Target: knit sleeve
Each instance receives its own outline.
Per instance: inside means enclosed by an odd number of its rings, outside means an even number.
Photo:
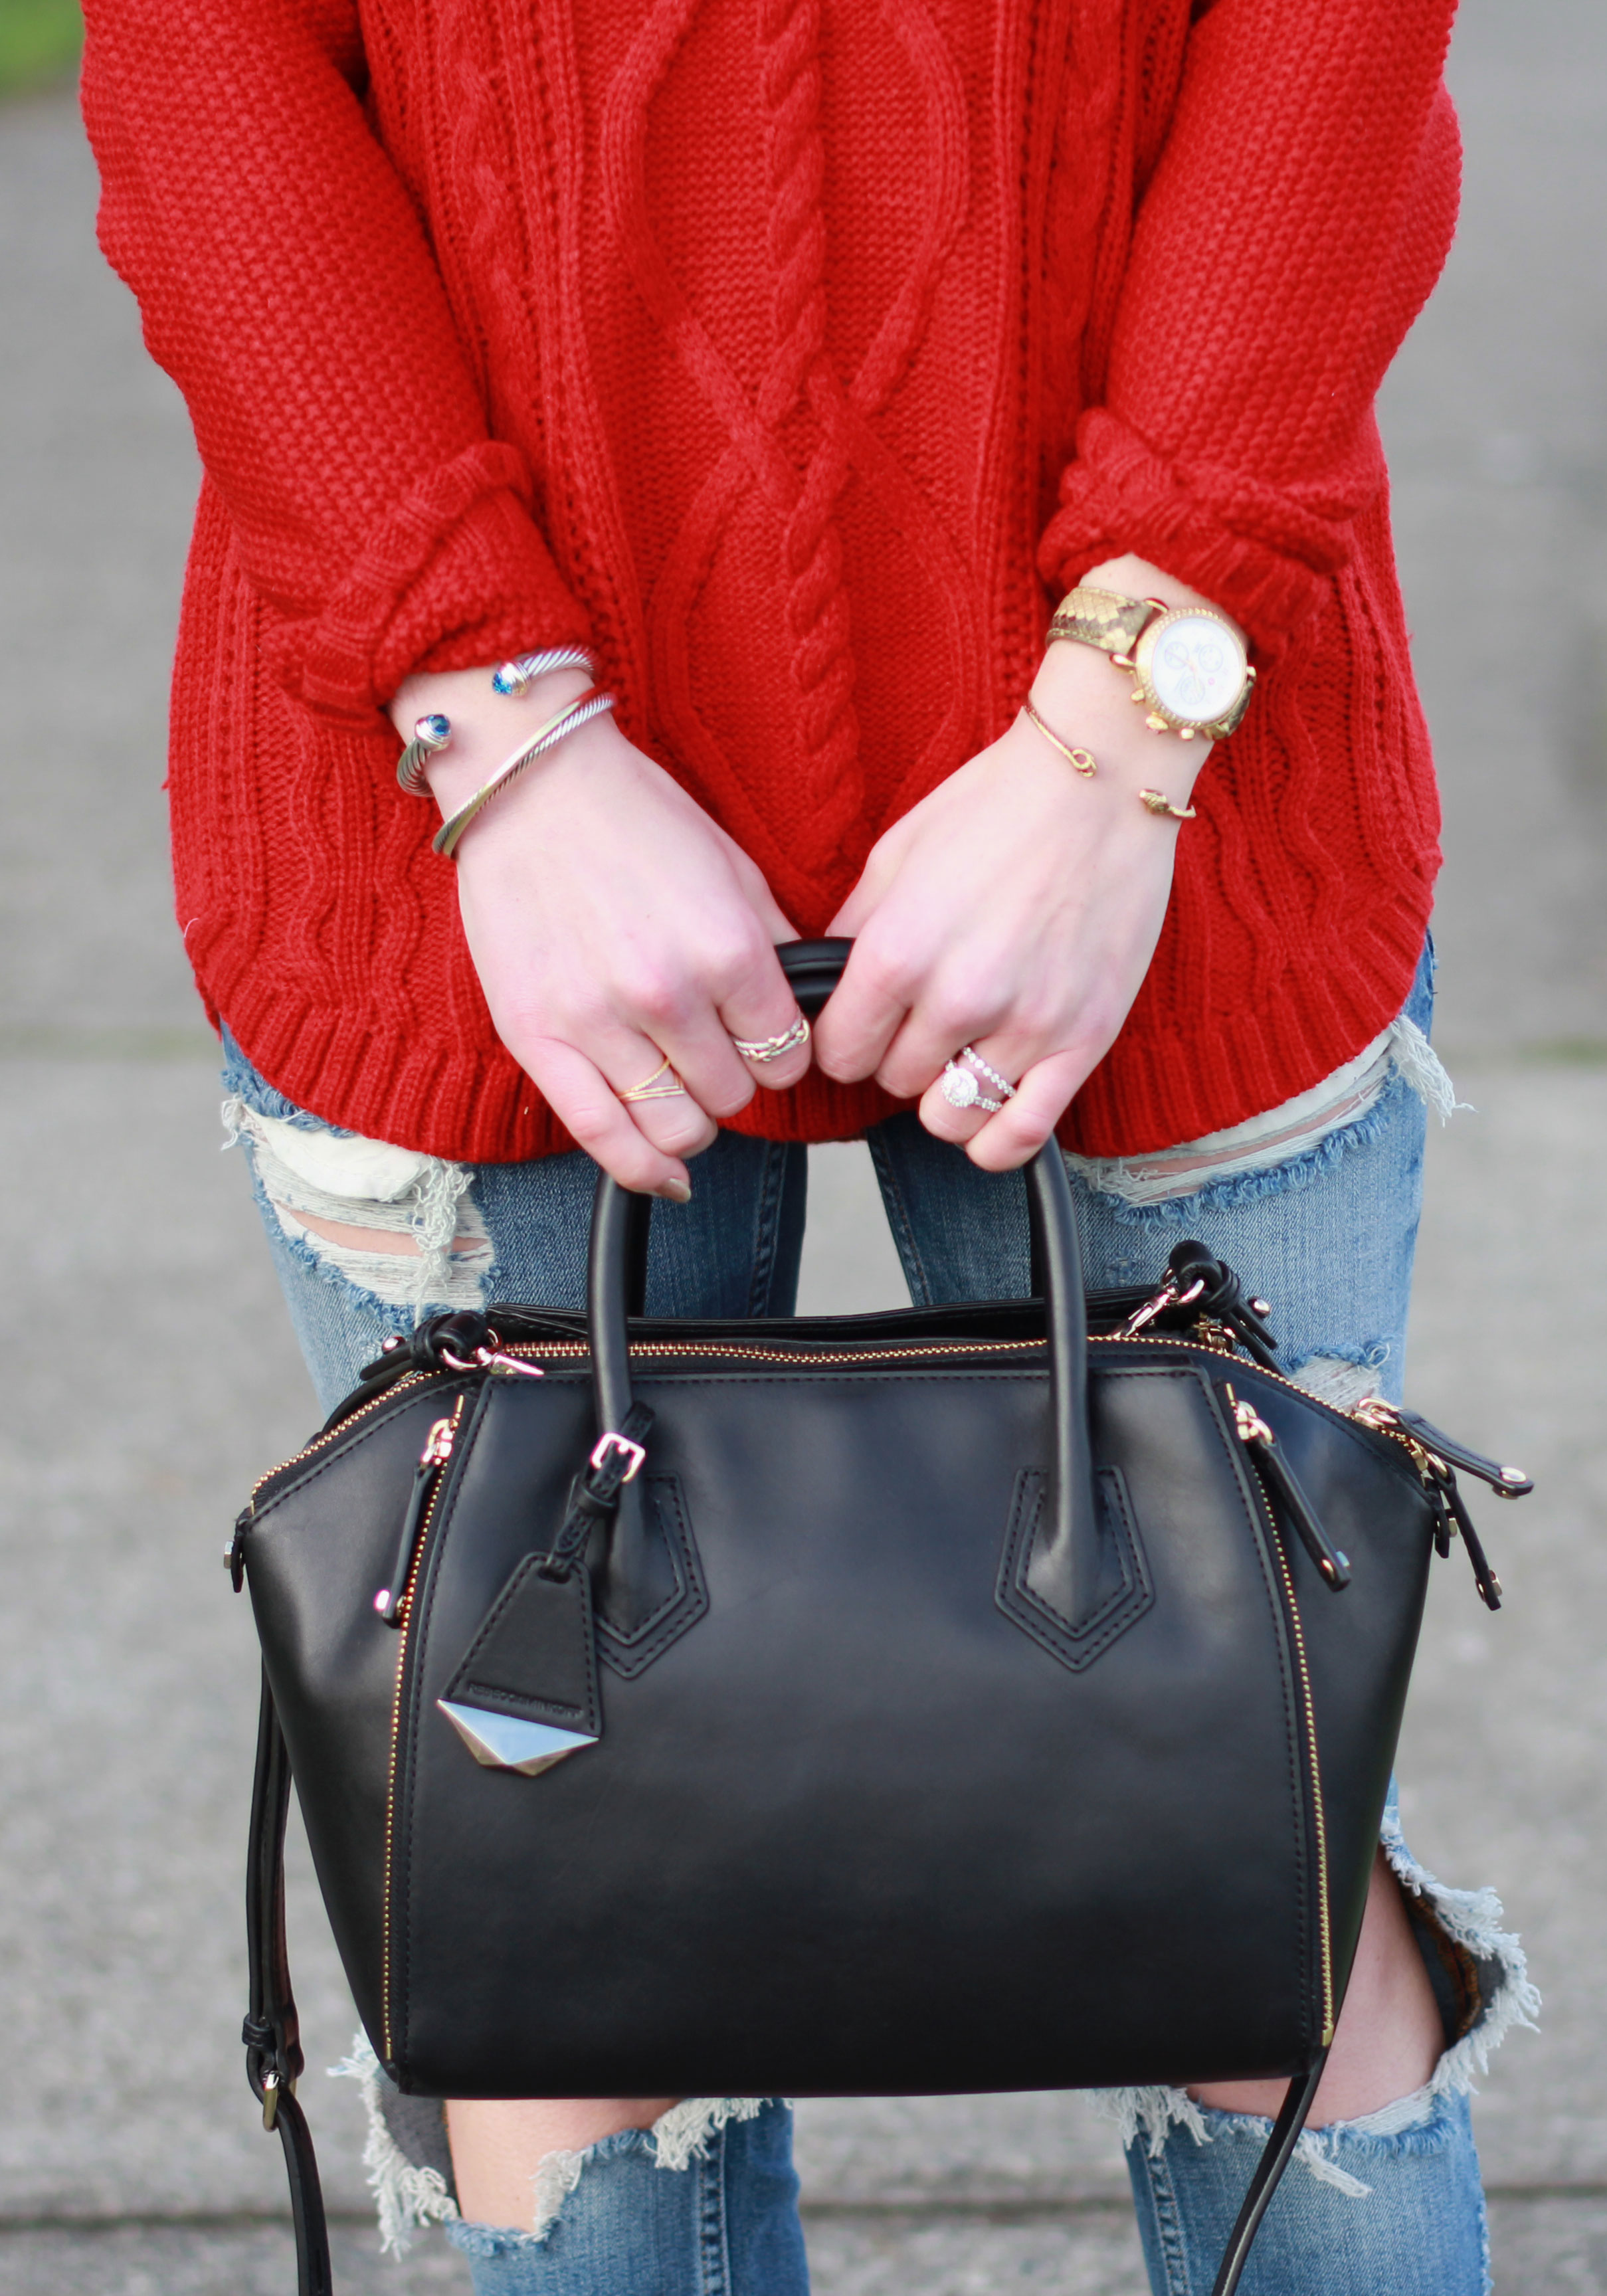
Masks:
[[[364,56],[353,0],[86,0],[83,111],[103,179],[99,235],[107,256],[140,300],[147,347],[185,396],[203,463],[228,512],[245,571],[277,624],[270,646],[271,670],[290,692],[322,713],[367,723],[411,670],[471,667],[529,645],[585,636],[585,623],[533,519],[531,472],[518,450],[492,438],[417,211],[364,112]]]
[[[1039,556],[1045,580],[1065,588],[1102,559],[1132,550],[1212,597],[1237,617],[1262,652],[1276,653],[1320,606],[1331,578],[1350,560],[1356,520],[1386,483],[1372,406],[1383,373],[1438,277],[1455,226],[1460,158],[1455,119],[1441,78],[1455,0],[1335,0],[1293,12],[1280,0],[1214,0],[1193,26],[1168,138],[1137,216],[1112,330],[1103,403],[1084,412]]]

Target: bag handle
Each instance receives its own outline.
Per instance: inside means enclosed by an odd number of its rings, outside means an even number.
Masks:
[[[1052,1138],[1024,1170],[1033,1240],[1034,1283],[1045,1300],[1048,1346],[1051,1428],[1047,1532],[1037,1543],[1033,1583],[1043,1598],[1074,1629],[1093,1609],[1098,1595],[1100,1536],[1088,1432],[1086,1313],[1075,1213],[1063,1160]],[[652,1197],[623,1189],[605,1173],[600,1176],[594,1204],[588,1268],[588,1321],[599,1438],[619,1431],[633,1406],[627,1318],[643,1314]],[[840,981],[853,944],[841,939],[781,944],[775,952],[802,1010],[813,1020]]]

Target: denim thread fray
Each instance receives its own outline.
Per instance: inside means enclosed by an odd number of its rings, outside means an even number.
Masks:
[[[1091,1178],[1088,1185],[1110,1202],[1116,1223],[1152,1234],[1184,1230],[1199,1213],[1236,1210],[1270,1196],[1300,1193],[1333,1170],[1349,1154],[1378,1140],[1390,1127],[1396,1095],[1412,1089],[1401,1078],[1392,1077],[1374,1103],[1360,1116],[1337,1128],[1287,1161],[1211,1182],[1187,1193],[1136,1203],[1127,1201],[1110,1182]]]
[[[368,2128],[363,2161],[374,2198],[382,2251],[400,2257],[409,2251],[419,2232],[436,2223],[451,2228],[452,2243],[467,2254],[490,2256],[544,2243],[587,2165],[611,2147],[643,2142],[651,2149],[657,2167],[676,2173],[706,2158],[712,2140],[728,2123],[757,2119],[768,2100],[734,2097],[687,2098],[665,2111],[647,2131],[624,2130],[581,2151],[555,2150],[541,2158],[533,2178],[533,2214],[530,2230],[466,2223],[439,2169],[408,2160],[387,2126],[381,2098],[383,2071],[367,2038],[359,2032],[347,2058],[328,2069],[330,2076],[358,2082]]]
[[[363,2156],[369,2188],[374,2194],[381,2251],[401,2258],[411,2247],[418,2233],[431,2224],[455,2225],[460,2221],[460,2210],[439,2169],[410,2161],[395,2141],[384,2119],[379,2093],[382,2072],[374,2051],[364,2034],[355,2036],[349,2056],[328,2069],[329,2077],[351,2079],[359,2084],[367,2125],[367,2137]]]
[[[1442,2101],[1452,2085],[1439,2082],[1438,2073],[1431,2082],[1369,2115],[1301,2131],[1292,2157],[1317,2181],[1356,2201],[1370,2197],[1373,2187],[1343,2164],[1342,2153],[1362,2168],[1373,2157],[1431,2153],[1443,2140]],[[1183,2090],[1150,2087],[1089,2093],[1095,2111],[1115,2127],[1124,2149],[1142,2140],[1150,2159],[1160,2159],[1172,2128],[1183,2128],[1197,2144],[1209,2144],[1219,2135],[1243,2133],[1263,2143],[1273,2126],[1270,2118],[1202,2108]]]
[[[1305,1146],[1244,1149],[1251,1167],[1197,1183],[1184,1167],[1177,1188],[1156,1195],[1144,1174],[1147,1158],[1086,1159],[1070,1153],[1066,1161],[1091,1190],[1106,1201],[1119,1224],[1154,1233],[1179,1225],[1197,1210],[1226,1210],[1311,1185],[1354,1150],[1370,1144],[1383,1130],[1398,1090],[1413,1091],[1445,1124],[1455,1112],[1471,1106],[1456,1099],[1454,1085],[1422,1029],[1403,1013],[1386,1033],[1386,1063],[1361,1111],[1322,1131],[1320,1116],[1312,1119],[1315,1135]]]
[[[293,1257],[324,1281],[348,1283],[358,1295],[386,1308],[411,1308],[418,1317],[427,1307],[478,1308],[493,1248],[471,1193],[472,1176],[466,1168],[318,1125],[307,1126],[260,1111],[245,1096],[233,1092],[221,1107],[225,1148],[245,1144],[259,1205],[275,1218]],[[307,1224],[308,1217],[406,1235],[414,1249],[396,1253],[317,1237]]]
[[[1381,1825],[1381,1842],[1392,1872],[1406,1891],[1427,1903],[1447,1935],[1467,1950],[1478,1966],[1482,2005],[1479,2018],[1468,2032],[1443,2053],[1428,2086],[1434,2095],[1472,2093],[1478,2077],[1487,2074],[1491,2055],[1516,2027],[1537,2031],[1541,1994],[1529,1977],[1527,1957],[1517,1935],[1505,1929],[1503,1903],[1493,1887],[1472,1891],[1447,1888],[1416,1860],[1405,1841],[1396,1804],[1392,1797]]]

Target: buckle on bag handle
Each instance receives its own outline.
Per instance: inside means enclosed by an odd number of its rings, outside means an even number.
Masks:
[[[617,1475],[617,1488],[622,1488],[634,1480],[644,1464],[647,1455],[644,1446],[611,1429],[602,1435],[589,1456],[589,1467],[593,1472],[601,1476],[606,1473],[613,1456],[623,1457],[627,1463],[623,1471]]]

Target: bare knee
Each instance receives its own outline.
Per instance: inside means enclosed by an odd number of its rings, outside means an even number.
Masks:
[[[1308,2122],[1311,2127],[1360,2118],[1427,2084],[1445,2044],[1444,2027],[1396,1880],[1381,1849],[1375,1856],[1361,1937],[1327,2067]],[[1220,2111],[1275,2116],[1287,2089],[1286,2080],[1211,2083],[1190,2091],[1197,2102]]]
[[[574,2155],[622,2130],[650,2128],[678,2099],[591,2099],[570,2100],[453,2100],[445,2108],[459,2207],[469,2221],[504,2226],[528,2226],[531,2219],[536,2177],[543,2161],[556,2154]]]

